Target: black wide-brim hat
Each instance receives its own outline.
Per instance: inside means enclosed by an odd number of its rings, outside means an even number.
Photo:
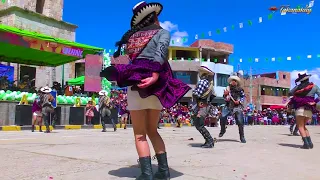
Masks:
[[[131,21],[131,27],[135,26],[141,22],[145,17],[154,12],[159,16],[163,9],[163,8],[162,4],[153,2],[151,3],[147,3],[144,1],[141,2],[137,4],[133,7],[133,15]]]
[[[298,77],[295,81],[295,83],[299,82],[304,81],[310,78],[312,75],[305,74],[307,73],[301,74],[299,72]]]
[[[200,66],[198,70],[199,71],[199,75],[201,76],[205,74],[210,75],[214,75],[214,72],[209,69],[208,67],[204,66]]]

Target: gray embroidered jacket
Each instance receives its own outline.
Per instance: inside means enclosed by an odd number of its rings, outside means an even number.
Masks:
[[[137,58],[138,59],[147,59],[158,62],[161,64],[163,64],[168,58],[168,49],[170,42],[170,32],[164,29],[160,29],[152,38],[146,46],[142,51]]]

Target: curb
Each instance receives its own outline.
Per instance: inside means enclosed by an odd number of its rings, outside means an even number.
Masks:
[[[99,125],[57,125],[54,129],[51,125],[50,128],[50,130],[56,129],[57,130],[71,130],[90,129],[102,129],[102,125],[101,124]],[[25,126],[17,126],[13,125],[11,126],[0,126],[0,131],[21,131],[30,130],[31,132],[32,126],[29,125]],[[165,123],[163,124],[159,124],[160,127],[176,127],[176,125],[174,124],[169,123]],[[181,124],[180,128],[181,127],[189,127],[191,126],[190,122],[189,124]],[[124,124],[121,125],[121,127],[120,126],[120,124],[116,124],[116,128],[124,128]],[[106,124],[106,127],[108,128],[112,128],[114,127],[110,124]],[[39,126],[37,124],[35,127],[35,131],[37,131],[39,130]],[[45,131],[47,127],[43,126],[42,126],[42,130]],[[132,128],[132,125],[128,123],[127,127]]]

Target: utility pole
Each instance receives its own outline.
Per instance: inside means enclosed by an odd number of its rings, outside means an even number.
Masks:
[[[252,98],[253,94],[253,80],[252,71],[252,67],[250,66],[249,76],[250,78],[250,85],[249,86],[250,90],[249,88],[250,102],[251,106],[253,102],[252,103],[253,99],[252,101],[253,96]]]

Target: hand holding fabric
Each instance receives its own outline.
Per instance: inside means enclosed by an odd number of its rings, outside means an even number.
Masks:
[[[141,84],[140,82],[137,86],[140,88],[146,88],[153,84],[157,81],[159,77],[159,73],[153,72],[152,75],[152,77],[149,77],[141,80]]]

